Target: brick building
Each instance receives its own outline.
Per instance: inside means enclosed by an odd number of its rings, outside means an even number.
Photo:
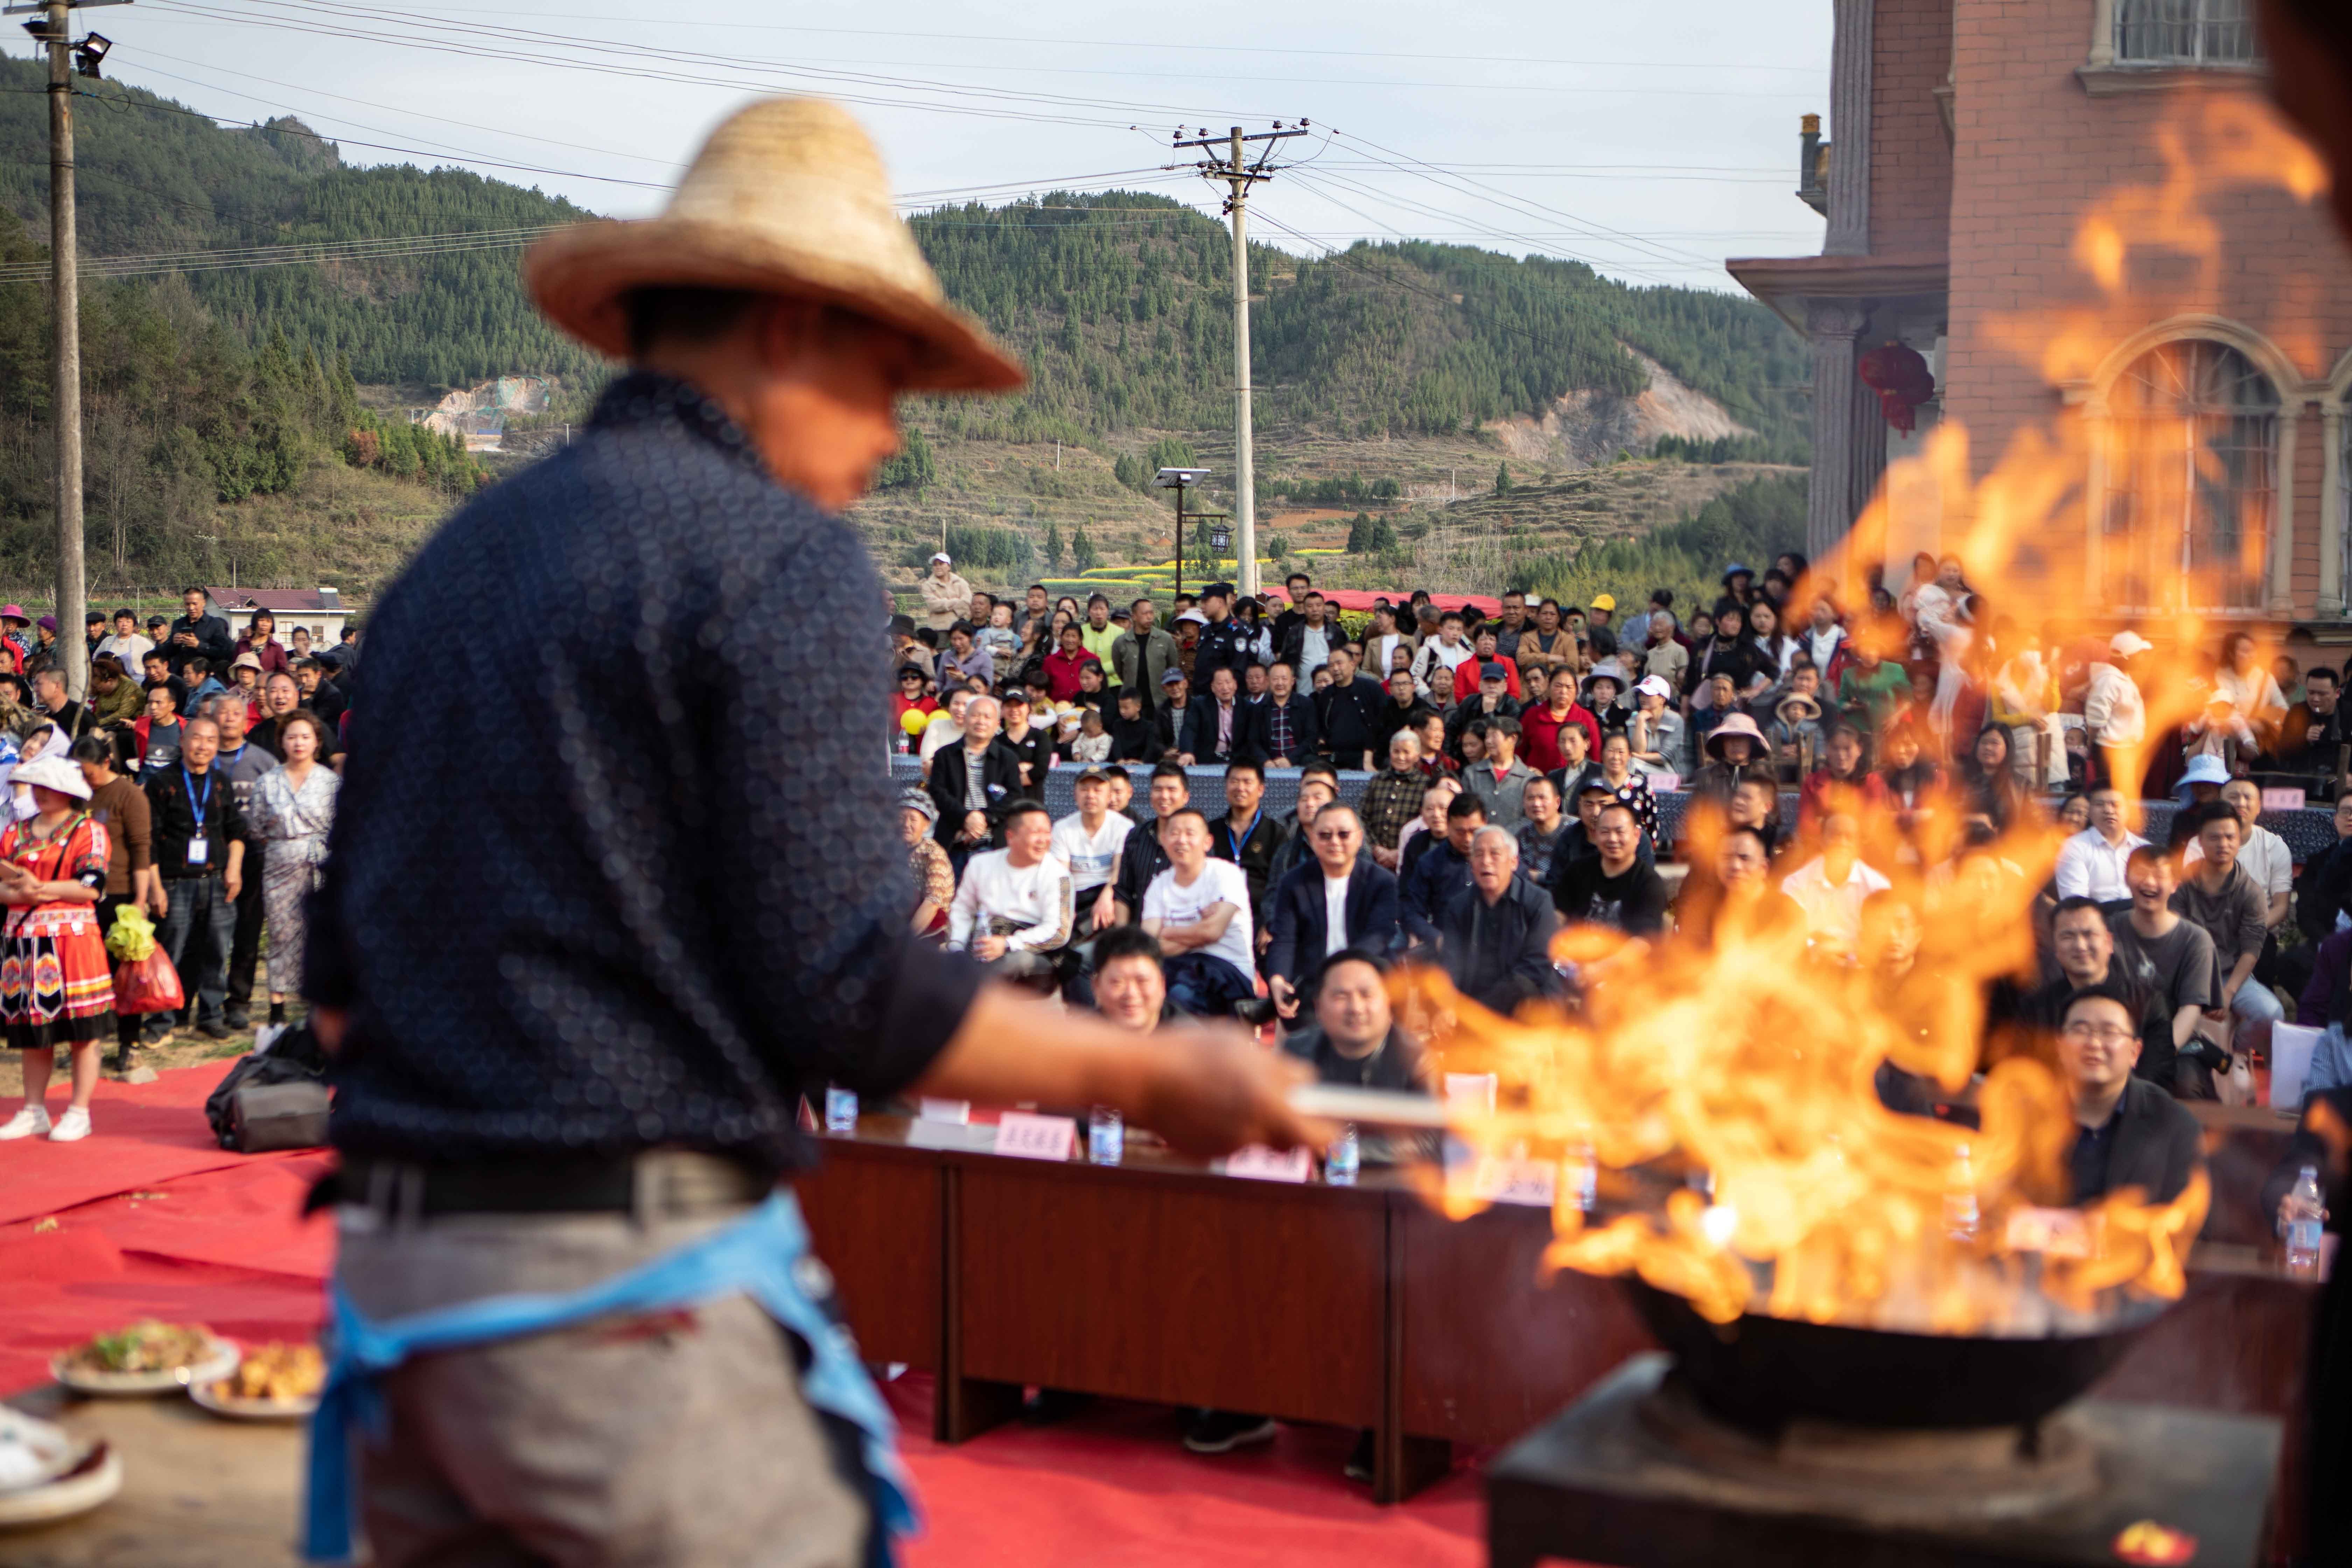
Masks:
[[[2192,607],[2247,619],[2337,625],[2347,620],[2347,401],[2352,401],[2352,266],[2325,212],[2279,187],[2246,0],[1836,0],[1829,143],[1808,117],[1799,193],[1829,218],[1821,256],[1731,260],[1732,275],[1809,337],[1815,351],[1811,546],[1818,556],[1846,534],[1892,459],[1913,450],[1943,418],[1967,426],[1973,478],[1982,479],[2019,432],[2056,426],[2072,466],[2064,507],[2020,562],[2094,615]],[[1890,341],[1918,351],[1936,383],[1909,435],[1891,430],[1861,357]],[[1892,496],[1888,555],[1936,550],[1953,524],[1933,490]],[[2126,209],[2112,250],[2085,252],[2084,221],[2124,192],[2174,195],[2193,185],[2196,198],[2175,210],[2152,198]],[[2036,321],[2072,328],[2064,353],[2036,339]],[[2182,564],[2203,568],[2194,605],[2178,603]]]

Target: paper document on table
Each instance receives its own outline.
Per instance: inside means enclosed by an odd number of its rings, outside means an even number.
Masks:
[[[1360,1126],[1421,1130],[1444,1130],[1448,1124],[1446,1105],[1425,1095],[1312,1083],[1291,1089],[1287,1097],[1291,1108],[1301,1114]]]

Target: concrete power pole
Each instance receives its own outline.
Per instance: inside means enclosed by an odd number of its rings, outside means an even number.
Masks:
[[[1250,184],[1272,177],[1267,163],[1276,142],[1309,133],[1307,121],[1286,130],[1277,121],[1271,132],[1245,135],[1241,126],[1230,127],[1228,137],[1175,141],[1176,148],[1222,146],[1226,157],[1200,165],[1203,176],[1227,183],[1230,192],[1224,210],[1231,216],[1234,299],[1235,498],[1237,588],[1243,595],[1255,595],[1259,587],[1255,550],[1246,226],[1246,199]],[[1245,163],[1244,144],[1254,141],[1269,144],[1255,165]]]
[[[26,26],[47,49],[49,104],[53,340],[54,501],[58,546],[56,616],[59,628],[58,642],[70,694],[79,700],[88,690],[88,654],[82,620],[87,603],[84,557],[78,259],[72,99],[75,72],[96,79],[110,42],[93,34],[77,48],[70,41],[70,10],[85,5],[128,4],[131,0],[43,0],[43,4],[7,6],[8,14],[40,11],[42,19]]]

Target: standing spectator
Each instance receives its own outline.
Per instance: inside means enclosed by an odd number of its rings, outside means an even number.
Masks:
[[[108,834],[109,856],[106,884],[95,913],[101,934],[110,928],[117,910],[128,906],[150,912],[155,906],[150,811],[145,795],[136,781],[115,771],[115,749],[105,736],[86,736],[73,747],[72,756],[90,791],[89,808],[92,817]],[[138,1015],[117,1014],[115,1070],[131,1071],[142,1021]]]
[[[315,658],[296,660],[293,672],[300,695],[299,704],[316,714],[326,727],[331,741],[339,732],[341,721],[348,705],[347,699],[332,681],[326,679],[327,668]],[[341,751],[341,745],[335,744],[332,750]]]
[[[265,845],[257,837],[248,836],[244,849],[241,891],[235,900],[236,919],[227,978],[226,1022],[233,1033],[249,1026],[251,997],[260,960],[267,859]],[[230,786],[240,816],[250,830],[253,793],[260,778],[278,766],[278,759],[249,740],[250,713],[243,698],[232,695],[212,700],[205,710],[215,721],[219,742],[212,772]]]
[[[114,614],[112,634],[100,641],[95,653],[113,656],[126,671],[136,671],[142,669],[146,654],[155,647],[154,642],[139,631],[137,616],[130,607],[120,607]]]
[[[943,637],[950,627],[968,612],[971,591],[969,582],[953,571],[951,558],[943,551],[930,556],[929,574],[919,584],[924,610],[925,625],[929,629]]]
[[[1821,826],[1822,852],[1781,879],[1780,887],[1805,913],[1809,935],[1819,952],[1850,960],[1858,952],[1863,903],[1873,894],[1892,888],[1891,879],[1861,859],[1861,824],[1853,815],[1836,811],[1824,817]]]
[[[1538,775],[1528,782],[1522,795],[1524,819],[1517,830],[1521,873],[1540,885],[1549,886],[1554,858],[1566,830],[1558,787],[1547,775]]]
[[[1009,673],[1016,668],[1023,639],[1013,625],[1013,607],[1009,602],[998,602],[992,605],[988,621],[978,628],[974,640],[988,652],[995,664]]]
[[[1210,858],[1210,827],[1202,814],[1188,805],[1176,811],[1161,834],[1171,865],[1153,878],[1144,896],[1142,925],[1160,942],[1171,1002],[1182,1012],[1196,1016],[1226,1016],[1255,995],[1251,900],[1243,871],[1233,863]]]
[[[1462,665],[1472,662],[1475,656],[1474,647],[1464,637],[1465,621],[1461,611],[1445,611],[1438,618],[1438,637],[1423,644],[1412,665],[1417,688],[1426,695],[1432,692],[1431,676],[1436,670],[1458,671]],[[1467,689],[1457,677],[1454,688],[1459,690]]]
[[[1344,646],[1332,649],[1328,666],[1332,678],[1330,684],[1315,694],[1316,721],[1324,751],[1336,766],[1349,770],[1371,770],[1375,756],[1382,754],[1378,738],[1381,689],[1376,681],[1358,675],[1353,652]]]
[[[1809,835],[1818,831],[1821,821],[1832,812],[1844,812],[1867,821],[1885,812],[1888,801],[1884,782],[1877,773],[1864,768],[1863,735],[1853,724],[1841,722],[1831,728],[1824,742],[1822,765],[1806,778],[1800,789],[1799,830]]]
[[[1001,844],[999,834],[1005,815],[1013,804],[1025,797],[1016,754],[1000,738],[1001,707],[994,698],[972,697],[964,707],[961,745],[942,748],[934,760],[927,787],[940,815],[936,831],[940,841],[958,863],[973,853]]]
[[[1383,751],[1395,733],[1407,729],[1421,733],[1425,719],[1438,716],[1436,710],[1431,707],[1419,696],[1409,669],[1391,673],[1387,684],[1387,700],[1381,705],[1375,732],[1380,746]]]
[[[2111,913],[2120,912],[2132,898],[2126,877],[2130,855],[2148,841],[2125,827],[2125,803],[2119,784],[2109,781],[2095,787],[2089,795],[2091,826],[2063,841],[2058,856],[2053,879],[2058,898],[2089,897]]]
[[[1269,870],[1285,840],[1280,819],[1263,809],[1265,787],[1263,769],[1255,760],[1243,756],[1229,764],[1223,780],[1228,813],[1210,824],[1212,855],[1238,866],[1244,873],[1254,918],[1262,918],[1266,906]]]
[[[1207,584],[1202,591],[1199,608],[1206,620],[1195,647],[1192,673],[1195,685],[1204,684],[1218,668],[1231,671],[1237,692],[1246,666],[1256,661],[1254,632],[1231,616],[1232,585],[1223,582]]]
[[[260,871],[268,936],[269,1024],[285,1024],[287,998],[299,994],[308,900],[317,887],[341,780],[324,762],[326,737],[316,716],[297,710],[278,730],[284,763],[259,779],[253,789],[249,821],[262,863]]]
[[[950,651],[941,656],[939,668],[940,683],[944,688],[950,681],[968,681],[975,677],[986,686],[993,688],[996,677],[996,666],[990,651],[977,643],[972,624],[967,620],[957,620],[949,630]]]
[[[1179,750],[1191,709],[1191,681],[1182,669],[1171,668],[1163,674],[1160,682],[1161,699],[1153,718],[1161,752],[1170,754]]]
[[[267,609],[257,609],[250,618],[247,627],[238,635],[235,647],[236,655],[252,654],[263,677],[275,673],[290,672],[290,658],[286,646],[276,638],[274,615]]]
[[[1407,936],[1419,944],[1433,944],[1438,939],[1435,918],[1456,893],[1471,884],[1469,848],[1479,829],[1488,826],[1483,804],[1474,795],[1465,793],[1454,796],[1446,806],[1444,832],[1401,877],[1400,903],[1401,920]]]
[[[7,906],[5,971],[0,971],[0,1025],[6,1046],[17,1051],[25,1087],[24,1105],[0,1130],[0,1141],[46,1134],[51,1142],[77,1142],[91,1132],[89,1104],[98,1079],[101,1041],[116,1030],[109,962],[93,907],[104,894],[110,858],[109,836],[87,807],[90,787],[76,765],[62,757],[43,757],[18,766],[13,778],[32,789],[34,814],[0,828],[0,902]],[[69,1047],[70,1099],[68,1110],[53,1123],[43,1103],[58,1046]]]
[[[235,655],[235,646],[226,621],[207,612],[207,595],[202,587],[190,586],[183,592],[184,615],[171,623],[163,647],[172,673],[196,685],[196,679],[188,674],[187,664],[191,658],[203,658],[208,670],[226,669]]]
[[[1053,698],[1058,702],[1067,702],[1076,698],[1082,687],[1081,671],[1090,666],[1100,669],[1099,659],[1084,647],[1084,628],[1074,623],[1063,626],[1058,635],[1059,647],[1043,660]]]
[[[909,788],[901,793],[901,832],[908,849],[908,868],[917,891],[917,900],[910,920],[911,930],[919,936],[943,940],[956,888],[953,868],[946,852],[933,836],[939,815],[937,806],[923,790]]]
[[[1128,626],[1112,639],[1108,662],[1118,689],[1137,693],[1143,716],[1151,716],[1165,689],[1165,676],[1176,667],[1176,643],[1168,632],[1155,626],[1155,607],[1150,597],[1140,597],[1132,602]]]
[[[993,974],[1006,980],[1049,983],[1073,934],[1075,915],[1070,868],[1050,851],[1053,826],[1047,810],[1037,802],[1021,798],[1005,810],[1003,826],[1004,847],[974,854],[968,862],[950,909],[948,947],[969,952]]]
[[[183,703],[183,714],[190,716],[200,715],[212,699],[231,694],[231,689],[215,677],[210,661],[202,656],[191,656],[178,668],[186,688]]]
[[[146,783],[156,868],[160,877],[158,940],[174,963],[188,1004],[180,1014],[184,1025],[194,1012],[198,1031],[213,1040],[229,1037],[223,1017],[248,832],[232,786],[213,770],[221,735],[214,720],[200,717],[184,722],[181,754],[175,766],[152,772]]]
[[[1910,686],[1909,675],[1898,662],[1883,659],[1866,636],[1849,644],[1849,658],[1837,687],[1837,706],[1846,721],[1865,739],[1874,736],[1907,695]]]
[[[1569,762],[1559,739],[1563,729],[1572,726],[1584,733],[1583,761],[1599,750],[1600,727],[1596,717],[1578,701],[1575,682],[1555,677],[1548,688],[1545,706],[1525,710],[1518,717],[1526,759],[1533,771],[1549,773],[1565,767]]]
[[[1373,625],[1362,642],[1362,667],[1371,679],[1383,681],[1396,667],[1398,652],[1402,651],[1408,671],[1416,648],[1413,638],[1407,633],[1399,629],[1398,615],[1394,606],[1382,600],[1376,603],[1373,611]]]
[[[1269,898],[1270,937],[1265,964],[1269,992],[1281,1018],[1296,1017],[1303,978],[1332,956],[1350,949],[1384,954],[1397,939],[1398,880],[1391,872],[1364,860],[1362,825],[1352,808],[1335,803],[1322,806],[1301,831],[1312,851],[1286,872]]]
[[[2284,1006],[2267,988],[2252,979],[2267,935],[2267,898],[2245,868],[2236,863],[2242,844],[2242,823],[2231,806],[2217,800],[2194,810],[2194,835],[2202,855],[2187,871],[2171,899],[2172,909],[2211,936],[2222,977],[2219,1006],[2209,1011],[2198,1033],[2215,1047],[2223,1060],[2205,1063],[2206,1067],[2225,1066],[2233,1049],[2231,1015],[2251,1026],[2248,1047],[2257,1048],[2267,1041],[2270,1026],[2284,1017]]]
[[[1050,623],[1049,594],[1043,584],[1032,583],[1025,591],[1024,603],[1015,617],[1015,626],[1025,643],[1031,639],[1032,626],[1045,626]]]
[[[1069,868],[1080,936],[1097,928],[1097,906],[1110,885],[1124,845],[1134,830],[1134,823],[1110,810],[1111,784],[1109,770],[1089,766],[1079,773],[1072,787],[1076,811],[1052,825],[1049,848]]]
[[[1453,893],[1433,921],[1438,957],[1460,994],[1507,1017],[1528,1000],[1559,994],[1564,987],[1549,956],[1549,942],[1560,921],[1545,891],[1519,875],[1517,841],[1507,828],[1488,825],[1475,832],[1467,858],[1470,886]]]
[[[1566,921],[1603,925],[1645,940],[1662,934],[1670,900],[1666,886],[1653,862],[1641,856],[1642,830],[1632,811],[1622,802],[1609,798],[1601,803],[1588,832],[1593,853],[1580,857],[1555,855],[1548,883],[1551,903]]]
[[[1083,645],[1104,668],[1108,685],[1115,687],[1120,682],[1112,658],[1118,639],[1126,633],[1110,620],[1110,605],[1107,596],[1098,592],[1090,595],[1086,609],[1086,617],[1081,628]]]
[[[1550,677],[1565,670],[1572,676],[1581,672],[1574,635],[1563,627],[1560,607],[1556,599],[1547,597],[1538,604],[1534,629],[1521,636],[1516,658],[1523,676],[1531,668],[1543,668]]]
[[[1421,742],[1409,729],[1392,735],[1388,751],[1389,767],[1367,783],[1361,799],[1361,821],[1377,864],[1392,870],[1397,869],[1401,834],[1421,811],[1429,783],[1421,767]]]
[[[146,712],[132,726],[138,761],[142,778],[164,767],[177,765],[181,746],[182,726],[176,704],[176,695],[169,682],[154,685],[146,691]]]
[[[2112,661],[2093,662],[2088,668],[2083,700],[2084,726],[2095,764],[2095,779],[2112,780],[2118,787],[2137,792],[2141,782],[2137,775],[2127,776],[2131,755],[2146,740],[2147,721],[2144,700],[2134,673],[2139,662],[2154,645],[2127,628],[2114,635],[2109,645]]]
[[[1327,623],[1327,602],[1322,594],[1307,591],[1298,610],[1277,618],[1276,626],[1279,641],[1278,661],[1291,666],[1301,679],[1311,687],[1313,672],[1327,664],[1331,649],[1346,640],[1335,626]],[[1295,613],[1296,620],[1286,628],[1282,623],[1292,620]]]
[[[1477,690],[1445,715],[1445,726],[1450,743],[1449,749],[1459,753],[1459,739],[1474,722],[1506,717],[1518,719],[1523,708],[1509,694],[1503,667],[1497,662],[1480,665]]]
[[[93,660],[90,667],[91,687],[90,710],[94,721],[102,727],[116,728],[132,723],[144,710],[144,688],[129,677],[124,667],[110,654],[101,654]]]
[[[1471,728],[1483,738],[1484,758],[1475,765],[1465,766],[1462,774],[1465,788],[1482,803],[1491,824],[1515,830],[1525,819],[1524,797],[1528,784],[1544,777],[1517,757],[1520,725],[1512,717],[1504,716],[1475,721]]]
[[[932,679],[936,672],[936,655],[933,649],[916,637],[913,618],[904,615],[895,615],[889,624],[893,665],[900,668],[910,667],[918,668],[927,681]],[[298,656],[296,666],[298,672],[302,661]],[[323,658],[317,660],[325,668]]]
[[[1185,765],[1229,763],[1238,759],[1261,754],[1262,742],[1256,731],[1255,714],[1238,700],[1238,679],[1230,666],[1214,666],[1210,678],[1210,700],[1189,711],[1177,761]]]
[[[299,687],[292,675],[281,672],[268,676],[262,692],[264,719],[248,732],[248,741],[281,762],[285,758],[280,737],[289,721],[299,709]],[[320,720],[316,731],[322,749],[318,754],[320,761],[327,761],[337,749],[332,743],[331,735]]]

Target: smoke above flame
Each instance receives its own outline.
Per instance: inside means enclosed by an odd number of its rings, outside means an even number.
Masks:
[[[1397,1005],[1426,1031],[1446,1072],[1495,1075],[1495,1107],[1454,1118],[1477,1159],[1558,1164],[1550,1266],[1643,1278],[1723,1323],[1749,1312],[1917,1331],[2037,1333],[2114,1310],[2120,1294],[2176,1299],[2210,1195],[2203,1175],[2168,1204],[2129,1190],[2064,1213],[2074,1121],[2047,1043],[2014,1035],[1984,1047],[1985,996],[1999,979],[2034,980],[2033,904],[2054,863],[2061,830],[2037,819],[1962,849],[1969,803],[1948,791],[1895,819],[1855,798],[1867,861],[1893,877],[1916,918],[1917,962],[1906,967],[1808,952],[1803,937],[1723,919],[1706,942],[1684,934],[1644,945],[1590,926],[1563,931],[1555,954],[1580,963],[1589,984],[1580,1011],[1534,1005],[1505,1019],[1456,994],[1440,973],[1407,969],[1391,979]],[[1842,550],[1814,565],[1794,605],[1825,593],[1862,621],[1868,568],[1885,563],[1890,593],[1906,586],[1906,563],[1887,559],[1897,517],[1932,516],[1983,607],[1962,660],[1987,689],[2004,660],[2033,647],[2078,700],[2084,670],[2125,624],[2157,645],[2130,666],[2147,707],[2144,736],[2120,751],[2118,774],[2137,783],[2159,743],[2213,708],[2216,645],[2240,612],[2268,608],[2272,495],[2233,485],[2226,440],[2168,413],[2159,386],[2122,418],[2100,380],[2150,323],[2224,313],[2224,198],[2264,189],[2311,202],[2326,185],[2321,161],[2251,94],[2186,99],[2156,140],[2162,178],[2101,195],[2081,218],[2072,257],[2087,285],[2080,300],[1978,329],[2071,396],[1981,468],[1949,414],[1916,455],[1895,461]],[[1957,1093],[1979,1072],[1979,1130],[1887,1110],[1877,1089],[1883,1063]],[[2145,520],[2183,516],[2236,496],[2235,527],[2211,530],[2230,549],[2173,551],[2133,532]],[[1431,1179],[1431,1198],[1457,1217],[1485,1205],[1467,1183]],[[2093,514],[2094,472],[2138,509],[2116,526]],[[2307,376],[2323,369],[2322,344],[2280,341]],[[1705,876],[1715,846],[1700,820],[1688,856]],[[2333,277],[2297,279],[2287,291],[2342,288]],[[2261,668],[2276,650],[2250,624]],[[2280,418],[2294,416],[2294,387],[2281,387]],[[2016,623],[1995,647],[1990,631],[2001,616]],[[2103,395],[2106,418],[2086,418],[2085,402]]]

